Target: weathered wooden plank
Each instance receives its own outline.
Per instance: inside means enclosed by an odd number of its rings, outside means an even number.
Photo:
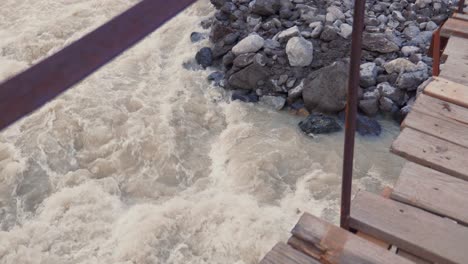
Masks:
[[[398,201],[418,207],[437,214],[451,218],[461,223],[468,224],[468,182],[450,176],[416,164],[408,162],[404,167],[392,193],[391,198]]]
[[[465,37],[468,37],[468,21],[460,20],[462,19],[457,19],[449,18],[444,24],[441,29],[441,36],[448,38],[452,36],[453,35]]]
[[[345,264],[358,263],[366,264],[375,263],[396,263],[405,264],[411,262],[394,254],[383,248],[342,229],[341,229],[318,218],[306,213],[301,218],[292,231],[293,235],[297,238],[315,246],[315,247],[323,252],[320,259],[324,262],[332,264],[335,263]]]
[[[441,78],[436,78],[424,89],[424,93],[436,98],[458,105],[464,107],[468,107],[468,86],[463,85]],[[465,70],[468,74],[468,64]],[[466,43],[468,47],[468,39]]]
[[[451,36],[448,40],[447,44],[444,50],[444,54],[448,56],[452,56],[452,55],[456,56],[460,56],[467,55],[468,53],[468,47],[467,43],[468,39],[456,36]]]
[[[468,14],[454,13],[452,16],[453,18],[458,19],[464,20],[468,21]]]
[[[398,249],[397,254],[402,257],[412,261],[416,264],[430,264],[432,263],[428,261],[420,258],[412,254],[400,249]]]
[[[467,148],[468,148],[468,125],[450,120],[444,117],[438,118],[428,115],[422,113],[417,111],[411,111],[407,116],[402,124],[402,128],[408,127],[419,131]]]
[[[281,243],[276,244],[273,249],[269,252],[267,254],[258,264],[320,264],[320,262],[306,255],[305,254],[294,249],[290,246],[284,243],[280,242]]]
[[[468,125],[468,109],[451,103],[440,100],[424,94],[420,94],[417,99],[412,109],[428,115],[440,118],[446,118],[450,120],[456,121]]]
[[[458,56],[452,55],[448,57],[443,65],[441,65],[441,71],[439,77],[445,78],[454,82],[468,86],[468,74],[467,70],[468,66],[468,54]]]
[[[388,250],[391,246],[390,244],[386,242],[369,235],[360,231],[359,230],[356,234],[357,236],[362,238],[378,246]]]
[[[391,149],[395,153],[409,160],[434,169],[447,174],[460,178],[464,180],[468,180],[468,149],[441,139],[420,132],[410,128],[405,128],[393,143]]]
[[[350,222],[351,227],[387,241],[400,248],[419,257],[438,263],[468,263],[467,245],[468,241],[468,228],[420,209],[366,192],[359,192],[352,202]]]

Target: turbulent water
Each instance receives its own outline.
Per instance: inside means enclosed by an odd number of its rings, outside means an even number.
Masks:
[[[343,133],[310,139],[296,129],[299,118],[261,106],[229,101],[224,91],[209,85],[206,81],[207,71],[181,66],[192,65],[195,52],[209,41],[192,44],[189,38],[191,31],[203,31],[198,23],[214,12],[207,0],[203,0],[194,5],[133,48],[42,109],[0,133],[0,263],[237,263],[255,263],[278,241],[287,239],[289,231],[304,210],[334,222],[338,220]],[[121,0],[0,0],[0,78],[5,79],[60,49],[137,2]],[[377,192],[385,185],[392,184],[401,167],[401,161],[389,154],[388,148],[399,129],[394,123],[383,121],[384,135],[377,139],[357,138],[354,190],[363,189]]]

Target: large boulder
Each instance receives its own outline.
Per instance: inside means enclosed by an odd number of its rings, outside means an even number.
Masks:
[[[280,1],[281,0],[254,0],[251,4],[251,12],[260,15],[264,16],[268,16],[276,14],[279,10],[281,6]]]
[[[363,48],[367,50],[372,51],[383,53],[389,53],[399,51],[399,46],[394,42],[388,39],[386,35],[382,33],[364,33],[363,38]]]
[[[265,42],[263,38],[257,34],[253,34],[248,36],[243,39],[232,48],[232,52],[236,55],[247,53],[254,53],[263,48]]]
[[[313,44],[309,41],[308,41],[301,37],[292,37],[288,42],[286,46],[286,51],[290,65],[293,67],[304,67],[308,66],[312,63],[313,57]]]
[[[241,89],[254,90],[258,87],[259,82],[265,83],[268,79],[270,74],[269,70],[262,63],[255,59],[250,65],[231,75],[228,80],[228,84],[233,88]]]
[[[329,113],[336,113],[342,111],[345,107],[346,101],[349,64],[344,62],[339,61],[313,72],[309,74],[305,80],[304,85],[303,98],[307,109],[311,112],[315,111]]]

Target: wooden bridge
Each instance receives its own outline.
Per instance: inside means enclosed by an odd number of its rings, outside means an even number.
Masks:
[[[303,215],[292,231],[292,236],[287,243],[279,243],[262,259],[261,264],[293,263],[301,264],[314,263],[454,263],[464,264],[468,262],[468,16],[458,13],[448,20],[435,35],[434,48],[435,77],[418,97],[411,111],[402,124],[402,131],[391,147],[391,151],[407,160],[399,178],[393,189],[388,188],[381,196],[361,191],[352,200],[349,225],[353,232],[348,232],[307,213]],[[441,49],[440,43],[446,43],[445,49]],[[445,61],[439,69],[439,60]],[[441,36],[446,41],[440,41]]]

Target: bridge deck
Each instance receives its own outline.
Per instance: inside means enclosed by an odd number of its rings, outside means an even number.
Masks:
[[[304,214],[292,232],[293,236],[288,242],[287,252],[309,257],[309,262],[287,261],[274,258],[278,250],[285,249],[284,245],[275,247],[261,263],[367,263],[468,263],[467,243],[468,239],[468,20],[458,19],[449,19],[442,30],[442,35],[450,37],[444,52],[447,59],[441,69],[441,73],[425,89],[402,124],[402,131],[392,146],[392,152],[403,157],[408,161],[404,167],[394,189],[385,197],[365,192],[359,192],[354,199],[351,207],[350,226],[356,230],[356,234],[346,231],[308,214]]]

